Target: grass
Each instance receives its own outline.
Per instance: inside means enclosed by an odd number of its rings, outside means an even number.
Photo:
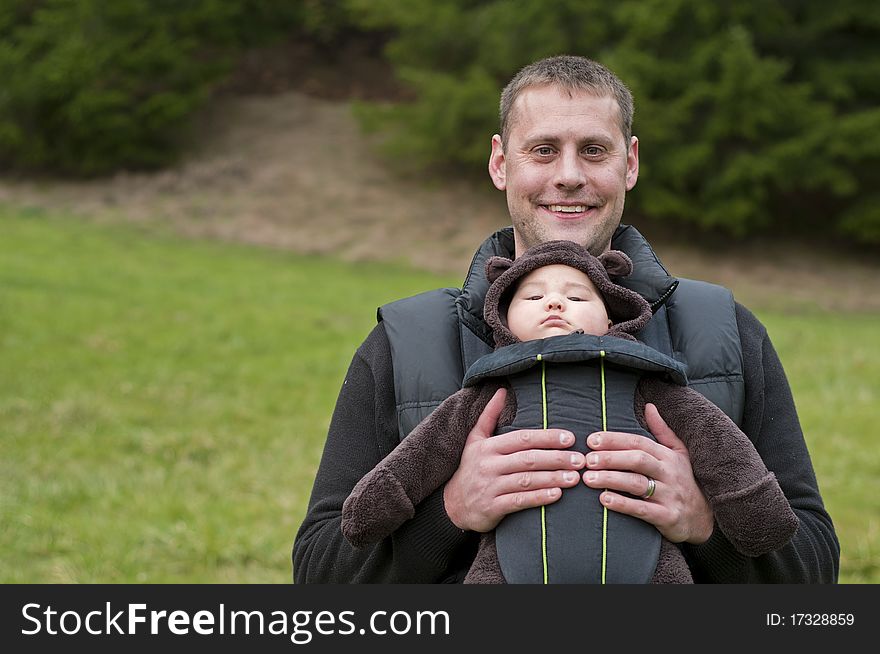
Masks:
[[[876,495],[877,481],[880,476],[880,448],[877,443],[880,396],[880,316],[867,314],[819,314],[781,315],[769,311],[759,312],[786,369],[826,506],[834,522],[841,544],[841,581],[849,583],[880,583],[880,504]]]
[[[290,547],[304,512],[335,398],[354,350],[373,324],[376,305],[428,288],[457,283],[395,265],[349,264],[241,246],[182,240],[121,226],[98,226],[53,215],[0,209],[0,552],[0,582],[289,583]],[[841,581],[880,583],[880,516],[874,492],[880,461],[874,439],[880,356],[876,343],[878,316],[780,313],[760,310],[788,371],[823,492],[843,546]]]
[[[374,323],[376,305],[436,284],[438,279],[392,266],[352,265],[239,246],[175,240],[120,227],[102,227],[35,214],[0,213],[0,563],[2,582],[290,582],[290,547],[304,512],[335,398],[353,352]]]

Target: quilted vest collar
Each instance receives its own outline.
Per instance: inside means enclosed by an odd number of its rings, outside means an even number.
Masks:
[[[634,272],[628,277],[615,281],[625,287],[637,292],[649,302],[654,312],[663,305],[678,285],[678,281],[665,268],[647,241],[636,228],[629,225],[620,225],[613,236],[611,247],[626,253],[633,262]],[[491,344],[491,335],[483,319],[483,306],[489,284],[485,276],[485,263],[492,255],[513,258],[515,249],[512,227],[506,227],[497,231],[483,242],[475,254],[462,287],[462,291],[456,303],[470,326],[482,338]]]

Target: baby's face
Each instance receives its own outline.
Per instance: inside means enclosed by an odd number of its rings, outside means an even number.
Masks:
[[[611,324],[603,301],[596,287],[584,272],[565,265],[558,264],[538,268],[522,279],[511,300],[507,315],[508,326],[511,332],[522,341],[538,339],[567,334],[579,329],[589,334],[600,335],[606,334]]]

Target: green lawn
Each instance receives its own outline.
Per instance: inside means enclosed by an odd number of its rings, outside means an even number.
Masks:
[[[376,305],[427,288],[458,283],[397,266],[350,264],[247,247],[176,239],[127,227],[106,227],[53,216],[0,209],[0,552],[0,582],[289,582],[290,546],[303,514],[334,401],[352,353],[373,324]],[[872,490],[880,473],[874,418],[880,379],[880,348],[876,346],[879,318],[849,315],[786,315],[760,310],[790,374],[822,488],[843,543],[843,581],[880,583],[880,509]]]
[[[880,315],[826,313],[782,315],[768,311],[759,311],[786,368],[825,502],[834,522],[841,544],[841,581],[851,583],[880,583],[880,503],[876,491],[880,477],[880,425]]]
[[[151,236],[128,228],[109,228],[58,219],[0,212],[0,552],[0,582],[290,582],[290,549],[306,505],[335,399],[353,351],[374,324],[376,305],[439,283],[437,278],[391,266],[353,265],[258,249]]]

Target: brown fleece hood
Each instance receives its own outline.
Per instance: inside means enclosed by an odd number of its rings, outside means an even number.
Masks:
[[[496,256],[489,259],[486,264],[486,276],[491,285],[486,296],[484,307],[484,318],[493,331],[496,348],[521,341],[508,330],[506,315],[511,293],[521,279],[538,268],[549,265],[558,264],[566,265],[581,271],[594,283],[605,302],[612,325],[607,335],[636,341],[634,334],[644,327],[652,316],[649,303],[637,293],[614,283],[610,277],[624,277],[632,273],[633,265],[629,257],[621,251],[609,250],[596,258],[581,246],[571,241],[557,240],[543,243],[533,247],[514,260]]]

